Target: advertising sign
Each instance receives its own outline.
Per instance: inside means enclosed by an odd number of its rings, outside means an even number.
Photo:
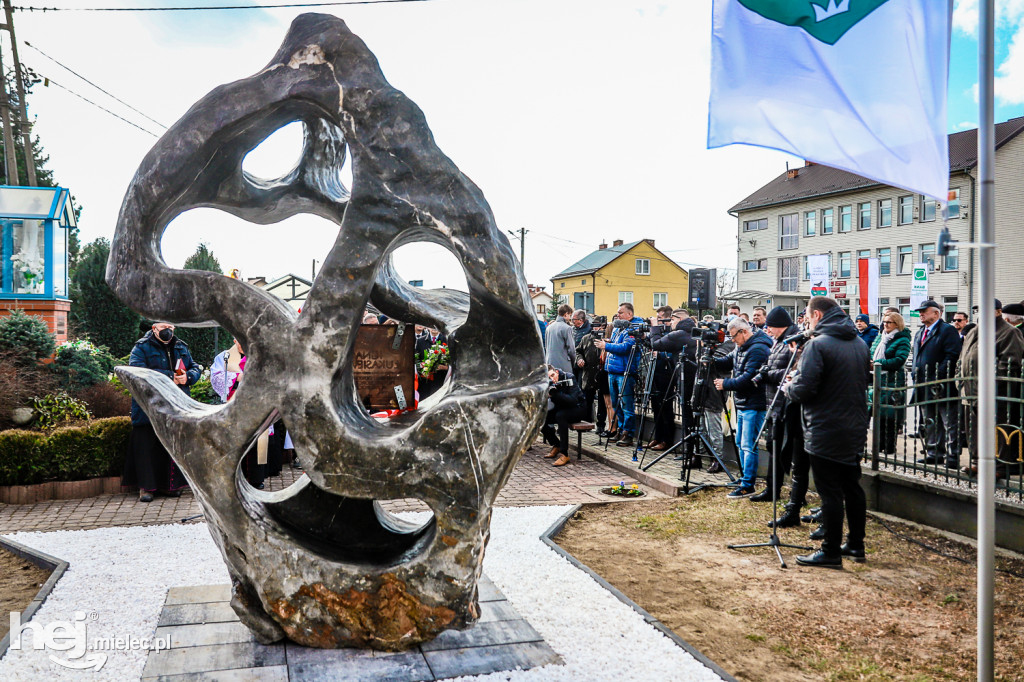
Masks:
[[[807,255],[811,296],[827,296],[829,292],[830,269],[829,264],[830,259],[828,254],[821,255]]]
[[[919,315],[915,310],[926,300],[928,300],[928,265],[925,263],[917,263],[913,265],[910,298],[911,317],[915,317]]]

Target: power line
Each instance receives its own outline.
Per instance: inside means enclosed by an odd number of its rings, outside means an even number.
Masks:
[[[61,85],[52,79],[48,78],[44,76],[45,80],[48,84],[52,84],[74,96],[96,107],[122,121],[156,138],[160,136],[152,132],[117,114],[70,89]]]
[[[98,85],[49,55],[27,41],[23,41],[24,44],[67,71],[123,105],[164,129],[165,131],[168,127],[152,118]]]
[[[253,4],[245,5],[193,6],[151,7],[94,7],[90,8],[68,7],[52,7],[20,6],[12,7],[14,11],[33,12],[37,11],[44,12],[66,11],[85,12],[140,12],[185,11],[234,10],[320,7],[401,3],[426,2],[431,0],[349,0],[345,1],[302,2],[262,5]]]

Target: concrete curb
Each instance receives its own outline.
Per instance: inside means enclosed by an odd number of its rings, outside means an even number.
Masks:
[[[0,546],[14,554],[44,569],[49,569],[51,573],[34,598],[22,613],[22,624],[30,621],[54,588],[58,581],[69,567],[69,563],[11,540],[0,537]],[[6,654],[10,644],[10,633],[8,632],[0,641],[0,660]]]
[[[584,505],[578,504],[561,516],[539,538],[549,547],[579,569],[586,573],[621,602],[629,606],[644,618],[644,620],[717,675],[727,682],[737,682],[734,678],[714,662],[649,613],[634,602],[603,578],[558,545],[554,539],[563,529],[567,523]]]

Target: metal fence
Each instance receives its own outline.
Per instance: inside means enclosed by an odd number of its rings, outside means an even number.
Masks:
[[[946,371],[929,371],[923,374],[904,368],[888,372],[875,364],[870,395],[872,434],[865,457],[873,470],[888,469],[950,486],[972,488],[977,484],[977,376],[962,374],[960,366],[952,366]],[[987,427],[996,429],[996,490],[1018,503],[1024,500],[1024,372],[1019,363],[1009,364],[1002,362],[997,365],[996,423]]]

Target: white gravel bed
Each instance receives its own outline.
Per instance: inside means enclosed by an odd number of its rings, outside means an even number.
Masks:
[[[550,680],[620,680],[624,677],[646,680],[716,680],[720,679],[589,577],[542,543],[538,538],[568,507],[495,508],[484,570],[519,612],[563,658],[565,665],[458,679],[505,681]],[[229,583],[228,573],[205,525],[171,525],[41,533],[19,533],[7,537],[70,562],[69,568],[32,621],[36,622],[72,621],[77,610],[88,613],[88,637],[152,637],[168,587]],[[56,665],[46,657],[51,652],[30,650],[31,634],[26,631],[21,651],[9,651],[0,662],[0,680],[138,680],[145,664],[146,651],[107,651],[108,659],[100,671],[72,671]],[[426,513],[405,513],[405,519],[425,519]]]

